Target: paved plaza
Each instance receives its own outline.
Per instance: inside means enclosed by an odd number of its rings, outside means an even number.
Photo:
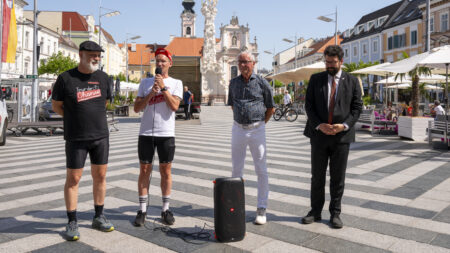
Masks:
[[[61,234],[67,221],[64,204],[63,189],[65,178],[64,140],[61,133],[51,136],[26,134],[20,138],[9,134],[6,147],[0,147],[0,252],[218,252],[402,252],[450,252],[450,151],[432,150],[427,143],[402,140],[395,136],[370,135],[368,131],[358,131],[357,142],[351,146],[343,204],[344,229],[336,230],[329,227],[326,202],[322,222],[308,225],[301,224],[299,219],[309,211],[310,179],[310,140],[303,136],[305,121],[304,116],[294,123],[271,120],[267,126],[267,140],[270,189],[267,225],[257,226],[252,224],[256,209],[256,176],[253,170],[251,155],[247,155],[245,177],[247,234],[243,241],[223,244],[214,240],[213,180],[218,177],[229,177],[231,173],[231,155],[230,151],[232,116],[230,108],[222,106],[212,107],[204,106],[200,121],[177,121],[176,153],[173,168],[173,191],[171,195],[171,207],[176,219],[174,228],[188,232],[204,231],[212,234],[209,239],[185,241],[161,228],[159,217],[161,205],[160,176],[156,164],[150,189],[150,214],[152,218],[144,227],[136,228],[132,225],[138,206],[137,183],[139,168],[137,153],[138,118],[120,118],[119,132],[112,132],[110,138],[110,157],[107,181],[106,216],[114,223],[116,230],[110,233],[103,233],[89,228],[93,214],[92,183],[88,163],[79,187],[79,219],[81,238],[76,242],[66,242]]]

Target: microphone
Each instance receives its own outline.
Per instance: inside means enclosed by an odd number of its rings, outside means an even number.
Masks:
[[[156,75],[160,74],[161,76],[162,72],[162,69],[159,67],[158,66],[155,70],[155,77],[156,79]],[[158,88],[158,92],[159,91],[159,87],[158,84],[155,83],[155,84]]]

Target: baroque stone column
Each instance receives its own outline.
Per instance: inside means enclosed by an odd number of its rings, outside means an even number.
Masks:
[[[224,103],[226,102],[227,88],[221,64],[218,63],[216,57],[216,48],[215,27],[214,22],[217,11],[216,7],[218,0],[202,0],[202,6],[201,11],[205,18],[204,33],[203,55],[201,63],[202,85],[202,102],[213,104]]]

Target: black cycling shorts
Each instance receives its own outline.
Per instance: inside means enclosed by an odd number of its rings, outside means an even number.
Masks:
[[[164,137],[144,136],[140,135],[138,141],[138,153],[139,159],[141,164],[151,164],[153,161],[156,146],[158,154],[159,159],[159,163],[169,163],[173,161],[175,150],[175,137]]]
[[[67,168],[73,169],[84,168],[85,163],[88,152],[89,154],[91,164],[99,165],[103,165],[108,163],[109,149],[109,136],[101,139],[96,140],[82,141],[66,141],[66,164]]]

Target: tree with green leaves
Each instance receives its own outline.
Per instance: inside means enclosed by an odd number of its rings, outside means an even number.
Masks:
[[[362,78],[369,76],[366,74],[354,74],[350,72],[352,72],[361,69],[376,65],[380,64],[379,63],[378,61],[372,62],[366,62],[360,61],[357,63],[353,63],[355,62],[349,63],[344,63],[343,70],[344,71],[352,75],[356,76],[362,85],[361,77]],[[371,89],[372,93],[371,92],[370,96],[372,99],[374,96],[374,89]],[[368,81],[369,85],[370,87],[370,83]]]
[[[60,52],[54,54],[47,59],[46,61],[42,60],[41,61],[40,66],[38,69],[38,74],[40,75],[45,74],[49,74],[58,75],[66,71],[76,67],[78,66],[78,63],[74,60],[72,59],[68,56],[63,56],[62,52],[58,51]]]
[[[407,73],[412,79],[412,89],[411,93],[412,111],[412,116],[415,117],[419,115],[419,105],[420,97],[419,76],[422,75],[431,75],[431,69],[427,67],[416,67],[410,71],[406,73],[402,73],[395,75],[395,79],[399,78],[397,77],[404,78]],[[409,58],[409,56],[406,52],[402,52],[403,56],[401,60],[408,58]]]
[[[275,88],[280,88],[285,86],[285,84],[280,81],[276,80],[275,81]],[[271,81],[270,85],[273,86],[273,84]]]
[[[118,77],[121,82],[123,81],[126,81],[126,77],[125,74],[121,73],[117,74],[119,75],[114,76],[114,80],[116,80]]]

